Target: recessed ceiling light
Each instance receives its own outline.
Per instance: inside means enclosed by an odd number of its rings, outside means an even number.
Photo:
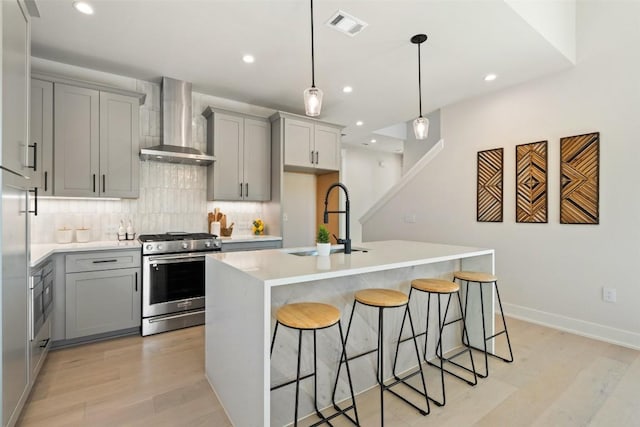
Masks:
[[[497,75],[492,73],[491,74],[487,74],[484,78],[485,81],[494,81],[497,77]]]
[[[375,139],[371,139],[370,141],[371,143],[375,143],[378,141]]]
[[[253,55],[247,54],[248,55],[244,55],[242,59],[245,63],[254,63],[255,59]]]
[[[93,7],[88,3],[84,1],[76,1],[73,3],[73,7],[78,11],[84,14],[89,15],[93,15],[94,11]]]
[[[346,93],[351,93],[353,90],[354,89],[350,86],[347,86],[343,87],[343,92]]]
[[[363,125],[363,121],[357,121],[356,124],[356,126],[361,126]]]

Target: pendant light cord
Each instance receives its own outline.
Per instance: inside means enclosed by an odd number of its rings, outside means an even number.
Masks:
[[[422,93],[421,88],[421,62],[420,43],[418,43],[418,70],[419,96],[419,107],[420,117],[422,117],[422,108],[421,97]]]
[[[316,87],[315,86],[314,55],[314,30],[313,9],[313,0],[310,0],[311,8],[311,48],[312,70],[312,87]]]

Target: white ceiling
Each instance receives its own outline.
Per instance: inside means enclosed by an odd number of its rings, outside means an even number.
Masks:
[[[418,115],[417,48],[408,41],[416,33],[426,33],[429,37],[422,48],[423,113],[461,100],[568,68],[573,64],[502,0],[317,0],[314,4],[315,26],[316,86],[325,91],[321,119],[345,125],[343,142],[358,145],[371,139],[386,139],[372,134],[375,130],[412,119]],[[162,75],[193,82],[194,91],[304,115],[302,92],[311,82],[309,2],[302,0],[94,0],[95,15],[81,15],[73,9],[71,0],[39,0],[40,17],[32,21],[32,56],[146,80],[159,81]],[[338,8],[370,24],[358,36],[350,37],[325,26],[327,20]],[[255,55],[255,64],[245,64],[241,58],[246,52]],[[496,81],[487,84],[482,77],[491,72],[499,75]],[[344,94],[341,88],[346,85],[353,86],[353,94]],[[359,119],[365,123],[359,128],[355,124]]]

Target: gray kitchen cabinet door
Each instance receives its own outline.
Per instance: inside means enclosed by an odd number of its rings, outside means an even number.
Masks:
[[[31,79],[30,133],[30,140],[36,147],[36,153],[35,169],[32,175],[34,186],[38,187],[38,195],[49,196],[53,194],[52,176],[53,170],[53,83],[37,79]]]
[[[314,142],[316,154],[315,163],[316,168],[336,171],[340,169],[340,130],[337,128],[321,125],[316,123],[314,126]]]
[[[213,119],[213,155],[216,156],[216,162],[209,168],[213,170],[213,182],[208,183],[208,189],[213,188],[212,200],[223,200],[234,201],[243,200],[244,192],[242,170],[243,165],[242,150],[244,138],[244,118],[237,116],[215,112]]]
[[[246,118],[244,120],[244,127],[243,180],[245,187],[243,196],[244,200],[253,201],[266,201],[271,199],[271,137],[270,124],[265,120],[257,120]]]
[[[70,339],[135,327],[141,325],[141,298],[140,269],[135,268],[75,273],[66,274],[66,339]]]
[[[55,83],[54,88],[54,162],[55,166],[54,177],[54,196],[71,196],[90,197],[99,195],[99,97],[99,92],[95,90]]]
[[[28,177],[32,176],[30,167],[33,161],[33,149],[29,148],[28,131],[28,97],[30,66],[30,22],[28,13],[23,8],[24,4],[15,0],[2,1],[0,13],[1,21],[1,49],[2,103],[2,153],[0,165],[13,172]]]
[[[310,167],[314,167],[314,123],[308,122],[288,118],[284,119],[284,166]]]
[[[136,98],[105,92],[100,92],[100,163],[99,192],[102,197],[136,198],[139,196],[139,102]]]

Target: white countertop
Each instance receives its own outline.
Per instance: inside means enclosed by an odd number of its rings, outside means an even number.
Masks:
[[[220,236],[219,238],[223,244],[228,243],[255,242],[256,241],[273,241],[282,240],[282,236],[266,235],[259,235],[248,234],[244,235],[233,235],[228,237]]]
[[[55,243],[37,244],[32,244],[30,248],[31,250],[31,259],[30,266],[34,267],[54,253],[109,250],[132,249],[139,249],[140,247],[138,240],[131,240],[129,241],[95,241],[83,243],[73,243],[59,244]]]
[[[494,253],[494,249],[487,249],[410,241],[381,241],[363,243],[353,247],[368,251],[352,252],[349,256],[339,252],[325,257],[313,256],[299,256],[288,253],[315,249],[315,247],[303,248],[290,248],[258,251],[209,254],[208,257],[220,261],[264,282],[268,286],[276,286],[331,278],[414,266]],[[333,247],[342,247],[341,244]]]

